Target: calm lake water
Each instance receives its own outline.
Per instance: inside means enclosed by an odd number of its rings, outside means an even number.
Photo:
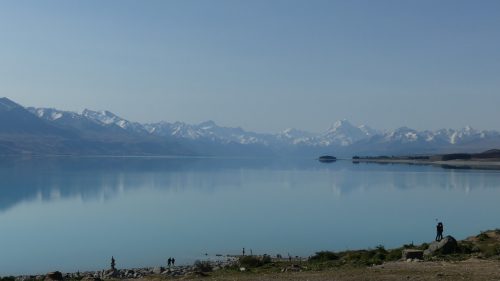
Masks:
[[[108,269],[111,256],[115,256],[118,268],[164,265],[168,257],[175,257],[178,263],[190,263],[206,254],[240,254],[243,247],[255,254],[273,254],[308,256],[319,250],[338,250],[374,247],[381,244],[388,248],[412,242],[417,243],[434,240],[436,219],[444,221],[445,233],[461,239],[487,229],[500,228],[500,171],[446,169],[438,167],[407,165],[353,164],[349,160],[326,164],[311,160],[152,158],[40,158],[22,159],[2,158],[0,164],[0,275],[46,272],[56,270],[67,271]]]

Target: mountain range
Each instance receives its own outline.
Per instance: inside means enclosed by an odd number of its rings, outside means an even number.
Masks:
[[[458,152],[475,152],[500,147],[500,132],[491,130],[476,130],[472,128],[431,130],[420,131],[405,127],[392,130],[377,130],[364,125],[356,126],[345,120],[336,121],[328,129],[321,133],[314,133],[290,128],[274,134],[252,132],[237,128],[219,126],[214,121],[208,121],[198,124],[189,124],[181,122],[170,123],[165,121],[144,124],[127,120],[109,111],[97,111],[86,109],[80,113],[49,108],[24,107],[6,98],[0,98],[0,154],[7,155],[15,154],[64,155],[173,155],[206,156],[239,156],[266,157],[284,156],[315,157],[321,154],[331,154],[343,157],[349,157],[353,155],[376,155],[427,154]]]

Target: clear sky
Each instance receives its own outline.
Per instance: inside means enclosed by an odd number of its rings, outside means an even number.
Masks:
[[[14,0],[0,2],[0,94],[26,106],[40,106],[79,111],[85,108],[109,110],[130,120],[145,122],[162,120],[195,123],[211,119],[224,126],[241,126],[246,129],[264,132],[273,132],[292,127],[318,132],[327,129],[335,120],[346,118],[356,124],[365,124],[382,129],[410,126],[417,129],[456,128],[468,125],[482,129],[500,129],[500,1],[418,0],[375,1],[371,0],[317,1],[268,0],[190,1],[124,1],[33,1]]]

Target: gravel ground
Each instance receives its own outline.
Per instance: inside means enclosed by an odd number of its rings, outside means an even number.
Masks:
[[[372,281],[393,280],[448,280],[452,281],[461,280],[468,280],[489,281],[500,280],[500,261],[490,260],[468,259],[470,260],[455,262],[391,262],[378,266],[362,268],[357,268],[343,267],[325,271],[313,272],[309,271],[303,272],[267,273],[253,273],[249,272],[235,273],[224,273],[222,272],[212,273],[205,277],[200,277],[192,276],[181,278],[189,280],[266,280],[307,280],[311,281],[322,280],[349,281],[360,280]]]

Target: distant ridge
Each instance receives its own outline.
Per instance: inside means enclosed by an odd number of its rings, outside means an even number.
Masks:
[[[95,154],[100,155],[188,155],[274,157],[280,156],[295,157],[317,157],[317,155],[330,154],[349,157],[353,155],[389,155],[430,154],[460,152],[476,153],[500,146],[500,133],[496,131],[478,130],[468,127],[461,129],[442,129],[434,131],[419,131],[405,127],[387,131],[376,130],[365,125],[357,126],[344,119],[335,122],[322,133],[312,133],[292,128],[273,134],[256,133],[237,128],[219,126],[213,121],[208,121],[197,124],[189,124],[181,122],[161,122],[143,124],[127,120],[107,110],[98,111],[86,109],[81,113],[60,110],[52,108],[25,108],[7,98],[0,98],[0,154],[60,154],[83,155]]]

